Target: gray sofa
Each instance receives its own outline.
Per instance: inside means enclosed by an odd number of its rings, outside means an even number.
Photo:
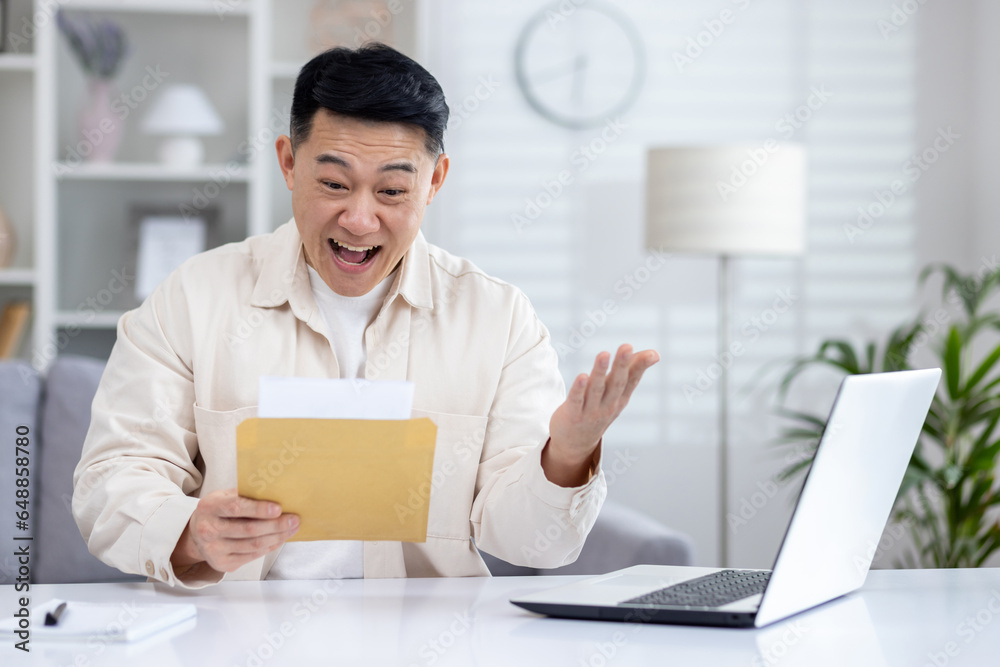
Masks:
[[[90,407],[105,365],[103,361],[84,357],[62,356],[55,361],[44,379],[26,363],[19,361],[0,362],[0,432],[5,442],[12,442],[18,425],[29,427],[29,530],[17,529],[14,501],[17,480],[14,452],[8,448],[0,465],[0,544],[14,545],[13,536],[33,535],[31,577],[33,583],[77,583],[142,579],[106,566],[90,554],[71,515],[72,477],[90,421]],[[693,557],[692,540],[631,509],[610,502],[606,504],[577,561],[565,567],[543,571],[511,565],[484,553],[490,571],[497,575],[566,574],[597,574],[639,563],[670,564],[690,564]],[[12,549],[5,549],[0,557],[0,584],[14,583],[19,569]]]

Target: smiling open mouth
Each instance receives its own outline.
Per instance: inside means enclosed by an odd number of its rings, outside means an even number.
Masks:
[[[382,246],[365,246],[357,247],[342,243],[331,238],[329,241],[331,247],[336,256],[342,261],[347,264],[360,266],[371,260],[380,250]]]

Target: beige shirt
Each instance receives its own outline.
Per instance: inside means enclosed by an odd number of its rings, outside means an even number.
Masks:
[[[273,232],[194,256],[163,282],[141,306],[120,318],[115,345],[93,403],[92,421],[74,477],[73,513],[92,554],[123,571],[193,588],[225,580],[263,579],[277,556],[277,551],[224,575],[202,564],[177,574],[169,558],[201,495],[236,486],[235,425],[256,414],[258,376],[340,377],[338,363],[310,287],[301,239],[292,220]],[[432,418],[438,429],[426,543],[367,542],[363,545],[365,577],[485,576],[489,573],[473,544],[509,562],[537,567],[558,567],[576,558],[605,498],[607,488],[598,457],[589,483],[577,488],[561,488],[546,479],[539,462],[552,412],[563,400],[565,391],[548,333],[521,291],[430,244],[419,234],[407,254],[375,321],[365,331],[367,379],[406,379],[415,383],[413,416]]]

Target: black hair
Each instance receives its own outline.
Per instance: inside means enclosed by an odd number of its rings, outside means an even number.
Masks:
[[[321,109],[362,120],[407,123],[424,129],[426,149],[434,157],[444,151],[443,137],[449,116],[449,110],[441,87],[435,78],[421,65],[398,51],[382,43],[372,42],[355,49],[337,47],[326,51],[313,58],[301,70],[296,81],[291,109],[290,132],[293,150],[308,139],[315,114]]]

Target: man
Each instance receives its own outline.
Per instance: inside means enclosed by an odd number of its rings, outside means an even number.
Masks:
[[[425,241],[419,230],[425,210],[444,183],[450,165],[442,143],[449,112],[439,85],[423,67],[387,46],[373,45],[356,50],[333,49],[308,62],[296,81],[289,134],[276,141],[279,162],[292,197],[294,219],[271,234],[210,250],[184,263],[139,308],[121,317],[115,346],[94,401],[92,422],[76,472],[73,511],[91,552],[113,566],[176,585],[199,587],[228,579],[488,575],[475,545],[507,561],[553,568],[575,559],[607,493],[600,466],[602,434],[624,407],[645,370],[659,359],[655,352],[620,348],[612,364],[607,352],[598,355],[591,373],[577,377],[566,398],[548,333],[521,292]],[[415,382],[414,416],[429,416],[438,427],[435,461],[436,484],[431,493],[426,543],[285,542],[297,531],[298,517],[283,513],[277,504],[236,495],[236,424],[256,414],[256,382],[261,375],[406,379]]]

